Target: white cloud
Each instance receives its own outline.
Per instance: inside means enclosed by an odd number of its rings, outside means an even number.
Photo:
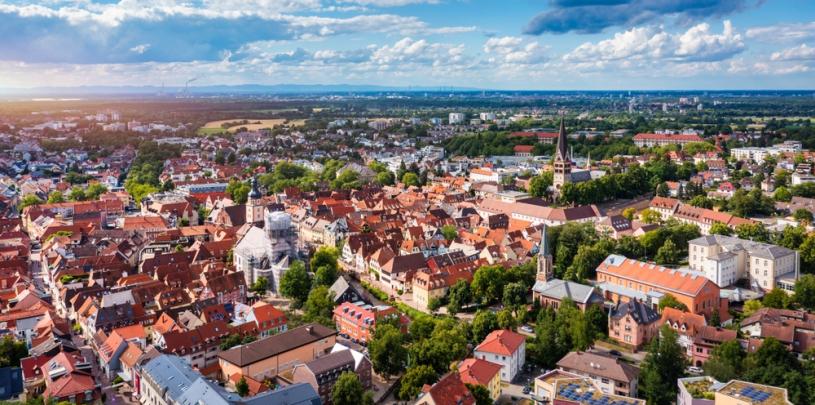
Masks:
[[[730,21],[724,21],[722,34],[712,33],[709,25],[705,23],[694,26],[683,33],[673,34],[666,32],[663,27],[636,27],[623,32],[616,33],[613,38],[600,41],[596,43],[586,42],[564,56],[563,59],[568,62],[590,63],[616,61],[626,65],[635,60],[649,63],[667,60],[678,62],[709,62],[723,60],[743,51],[745,46],[741,35],[734,30]]]
[[[782,24],[749,28],[746,32],[746,38],[771,42],[788,41],[800,41],[815,38],[815,21],[811,22],[801,23]]]
[[[519,37],[506,36],[489,38],[483,46],[483,50],[487,57],[487,61],[491,63],[510,64],[532,64],[543,63],[548,59],[546,55],[547,48],[543,47],[536,41],[525,42],[524,39]]]
[[[341,2],[346,3],[360,4],[360,5],[376,7],[396,7],[409,5],[414,4],[435,4],[439,3],[439,0],[340,0]]]
[[[141,44],[130,48],[130,51],[140,54],[142,54],[148,50],[150,46],[150,44]]]
[[[811,60],[815,60],[815,48],[809,47],[805,44],[801,44],[800,46],[791,48],[778,52],[774,52],[771,57],[771,60],[776,61]]]

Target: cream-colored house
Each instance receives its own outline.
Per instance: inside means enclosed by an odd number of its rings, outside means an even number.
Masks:
[[[748,279],[751,286],[757,286],[766,291],[775,288],[779,288],[791,294],[794,289],[794,285],[799,275],[800,260],[797,252],[780,246],[720,235],[708,235],[689,241],[689,265],[691,269],[704,273],[706,277],[721,287],[732,285],[739,279]]]

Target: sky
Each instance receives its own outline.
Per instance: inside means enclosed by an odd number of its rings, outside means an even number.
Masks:
[[[161,86],[263,84],[359,84],[393,86],[451,86],[490,89],[567,90],[598,89],[815,89],[815,0],[197,0],[183,1],[161,0],[0,0],[0,88],[71,86]]]

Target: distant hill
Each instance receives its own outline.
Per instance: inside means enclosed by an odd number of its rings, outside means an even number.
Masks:
[[[482,89],[460,87],[420,86],[416,87],[336,84],[325,85],[317,84],[284,84],[270,85],[247,84],[243,85],[226,85],[192,86],[186,89],[182,86],[169,87],[149,86],[94,86],[60,87],[12,88],[0,88],[0,95],[59,96],[116,95],[162,95],[175,96],[187,94],[194,95],[217,94],[321,94],[344,93],[410,92],[428,92],[449,91],[453,92],[472,91],[478,91]]]

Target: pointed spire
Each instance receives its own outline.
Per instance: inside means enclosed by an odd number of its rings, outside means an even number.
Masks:
[[[558,136],[556,152],[558,158],[559,158],[563,161],[567,161],[567,149],[568,145],[566,137],[565,123],[563,117],[561,117],[560,127]]]
[[[549,256],[549,246],[547,234],[548,227],[544,222],[541,232],[541,240],[540,245],[538,251],[538,256]]]

